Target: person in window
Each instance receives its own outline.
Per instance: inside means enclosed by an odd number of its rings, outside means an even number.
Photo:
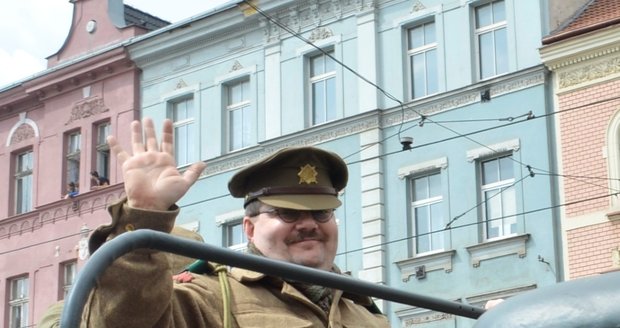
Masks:
[[[369,297],[345,294],[341,291],[282,279],[257,272],[199,261],[199,268],[194,267],[183,282],[170,282],[170,262],[163,252],[142,249],[130,253],[114,261],[97,281],[84,308],[81,324],[96,327],[226,327],[389,327],[388,321]],[[232,196],[244,198],[245,215],[243,221],[249,252],[257,255],[328,271],[340,272],[333,262],[337,252],[338,230],[333,210],[341,205],[337,193],[347,185],[348,167],[338,155],[315,147],[301,147],[284,149],[236,173],[227,184]],[[135,229],[151,229],[169,233],[180,210],[175,204],[198,178],[206,165],[202,162],[194,163],[182,173],[177,170],[174,158],[172,121],[165,119],[160,146],[151,119],[145,118],[142,123],[134,121],[131,126],[133,155],[124,150],[113,136],[107,140],[122,168],[126,197],[109,207],[113,222],[96,229],[90,237],[89,246],[91,254],[107,240]]]
[[[62,197],[65,199],[73,198],[77,196],[79,193],[78,185],[75,182],[71,181],[67,186],[67,193]]]
[[[98,172],[97,171],[93,171],[90,173],[91,177],[91,189],[95,190],[109,185],[109,181],[106,177],[100,176]]]

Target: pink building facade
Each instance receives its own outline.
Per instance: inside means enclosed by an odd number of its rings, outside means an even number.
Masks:
[[[122,177],[117,166],[110,161],[110,152],[105,142],[107,135],[114,135],[123,143],[129,144],[129,123],[140,116],[138,90],[139,71],[129,58],[123,46],[123,41],[169,23],[124,5],[121,0],[73,0],[74,12],[71,27],[65,42],[57,53],[48,58],[48,68],[35,76],[0,89],[0,182],[6,189],[0,196],[0,291],[2,308],[0,322],[3,327],[34,327],[48,306],[64,298],[78,271],[88,258],[86,241],[90,230],[109,220],[105,205],[123,197]],[[106,186],[97,186],[96,180],[91,180],[91,171],[96,171],[111,182]],[[77,187],[76,195],[67,196],[69,183]]]
[[[553,74],[555,95],[557,134],[560,172],[558,176],[562,198],[562,223],[566,278],[573,279],[620,269],[620,148],[620,48],[620,3],[615,0],[595,0],[587,3],[576,16],[559,30],[543,39],[543,46],[540,51],[543,61]]]

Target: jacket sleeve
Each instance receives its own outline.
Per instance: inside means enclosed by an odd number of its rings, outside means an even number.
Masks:
[[[107,268],[97,281],[84,308],[82,320],[82,327],[170,327],[173,286],[171,269],[168,257],[165,253],[153,250],[141,249],[127,254],[114,261],[112,265]],[[125,199],[110,206],[109,211],[112,217],[112,223],[98,228],[94,231],[89,240],[89,249],[93,252],[104,242],[123,233],[130,233],[134,230],[141,229],[150,229],[170,233],[174,224],[174,220],[180,209],[175,206],[168,211],[149,211],[128,207]]]

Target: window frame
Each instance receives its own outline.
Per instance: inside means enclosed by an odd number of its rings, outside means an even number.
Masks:
[[[243,218],[240,219],[227,221],[223,226],[223,242],[224,246],[232,250],[238,251],[242,251],[246,249],[248,241],[243,228]],[[235,239],[231,238],[231,233],[241,233],[241,242],[232,244]],[[236,232],[232,231],[234,227],[240,227],[240,231]]]
[[[495,155],[479,159],[478,167],[479,173],[479,196],[483,205],[480,208],[480,215],[483,223],[482,228],[482,234],[485,241],[495,240],[517,235],[519,231],[518,225],[519,221],[517,217],[517,211],[518,203],[515,185],[516,177],[514,163],[514,153],[500,153]],[[484,165],[493,161],[499,161],[497,166],[499,171],[498,180],[488,183],[484,183]],[[488,216],[490,203],[489,200],[499,200],[501,201],[500,206],[501,215],[498,219],[494,217],[490,218]],[[505,158],[511,163],[511,178],[501,180],[501,160]],[[506,213],[503,198],[505,189],[511,189],[513,194],[511,201],[514,213]],[[490,223],[497,220],[501,223],[497,236],[489,236]],[[513,222],[508,225],[510,226],[514,225],[514,232],[506,231],[506,220]],[[486,193],[492,192],[491,196],[487,198]]]
[[[21,328],[29,326],[29,303],[30,283],[28,275],[23,275],[21,276],[15,277],[8,279],[8,287],[9,291],[8,298],[8,320],[9,328]],[[18,309],[21,321],[16,325],[14,314],[15,314],[14,309]],[[16,297],[14,290],[15,286],[23,290],[24,294],[20,294],[20,297]],[[19,282],[26,282],[23,284]],[[20,286],[16,286],[17,283]]]
[[[61,289],[59,290],[60,294],[59,296],[61,300],[66,299],[71,289],[75,282],[78,273],[78,269],[77,260],[72,260],[66,261],[60,264],[60,279],[61,277],[60,283]],[[68,270],[71,273],[68,276]]]
[[[238,251],[245,251],[247,247],[247,242],[239,244],[233,245],[229,245],[229,240],[228,235],[229,231],[228,228],[236,225],[240,223],[243,231],[242,223],[245,216],[245,209],[239,209],[233,211],[227,212],[220,214],[215,217],[215,222],[218,227],[221,228],[221,243],[222,247],[227,247],[233,250]]]
[[[34,152],[32,148],[27,148],[13,153],[14,177],[13,189],[14,191],[14,214],[17,215],[29,212],[33,210],[34,184]],[[30,166],[24,170],[22,167],[22,156],[28,155],[29,159],[28,160]],[[28,190],[24,192],[24,183],[28,183]]]
[[[438,252],[445,250],[445,238],[443,230],[436,230],[433,223],[437,224],[437,220],[442,227],[445,225],[445,216],[443,213],[444,201],[444,197],[442,181],[442,174],[440,169],[436,169],[416,174],[408,177],[409,199],[409,232],[413,238],[410,247],[412,254],[416,256]],[[416,181],[428,180],[431,177],[436,177],[439,184],[437,188],[440,194],[416,199],[415,185]],[[429,231],[419,232],[419,220],[416,209],[427,208],[430,214],[432,205],[438,205],[441,212],[438,217],[431,216],[426,218]],[[428,240],[429,248],[426,250],[420,250],[421,237]],[[425,190],[430,193],[430,187]],[[434,243],[434,237],[439,238]]]
[[[422,98],[439,93],[439,83],[439,43],[437,33],[437,26],[433,16],[432,19],[426,19],[419,21],[404,28],[406,36],[405,39],[406,46],[407,70],[408,75],[407,80],[409,84],[408,90],[409,98],[413,100]],[[424,91],[421,95],[416,95],[416,85],[414,75],[415,66],[412,63],[413,58],[424,53],[424,87],[423,85]],[[413,47],[411,39],[411,32],[416,28],[421,28],[424,30],[423,35],[425,37],[424,44],[418,47]],[[433,23],[434,35],[434,41],[426,44],[426,26]],[[430,68],[434,68],[435,80],[435,91],[429,91],[429,81],[428,79]],[[429,66],[427,61],[428,57],[427,56],[430,52],[434,52],[435,58],[434,67]]]
[[[196,161],[199,156],[196,145],[194,142],[199,135],[197,126],[198,118],[198,111],[196,107],[196,100],[193,94],[187,94],[168,100],[168,116],[172,120],[173,126],[173,134],[175,154],[175,159],[177,167],[181,167],[189,165]],[[186,118],[177,120],[175,117],[179,104],[188,102],[191,101],[192,110],[190,118],[189,114]],[[177,150],[179,150],[180,140],[178,133],[181,128],[190,130],[186,134],[192,135],[186,139],[186,156],[181,159],[182,153]],[[188,106],[186,104],[186,111]]]
[[[477,77],[480,81],[489,79],[509,72],[510,70],[508,36],[508,26],[507,5],[506,0],[492,0],[473,5],[472,12],[473,19],[472,24],[474,39],[476,58]],[[493,37],[491,49],[493,53],[493,72],[489,74],[485,75],[483,71],[483,54],[481,44],[481,36],[489,34],[490,32]],[[489,5],[491,7],[492,23],[478,27],[478,10]],[[501,30],[503,30],[505,40],[505,44],[503,49],[504,55],[498,55],[498,48],[496,42],[496,32]],[[500,21],[495,21],[494,14],[494,4],[499,3],[503,3],[504,20]],[[505,58],[506,61],[502,71],[498,70],[497,61],[498,58]]]
[[[607,140],[606,144],[607,158],[607,162],[609,169],[609,176],[616,176],[620,175],[620,111],[616,111],[614,115],[609,119],[610,124],[606,133]],[[620,180],[616,179],[610,179],[609,186],[611,190],[620,190]],[[610,197],[611,207],[615,209],[620,207],[620,202],[617,197]],[[616,217],[612,215],[611,217]]]
[[[338,118],[338,101],[337,86],[338,70],[336,61],[331,58],[336,56],[336,51],[333,46],[324,48],[321,52],[313,52],[306,54],[308,100],[308,119],[311,127],[327,123]],[[314,87],[319,84],[323,85],[324,96],[322,97],[324,108],[323,113],[324,117],[320,122],[316,114],[317,110],[315,107],[315,94]],[[323,57],[323,67],[322,72],[313,76],[313,60]],[[333,95],[333,107],[329,109],[327,82],[333,81],[333,90],[331,90]],[[327,61],[332,61],[333,70],[326,71]]]
[[[65,143],[65,171],[64,175],[65,183],[62,185],[68,185],[71,181],[75,183],[79,191],[80,185],[81,162],[82,136],[81,129],[75,129],[65,133],[64,137]],[[76,171],[72,173],[72,169]],[[65,191],[63,188],[63,194]]]
[[[250,76],[248,75],[224,82],[224,97],[223,102],[225,111],[226,127],[226,148],[228,152],[240,150],[255,145],[258,139],[258,124],[257,109],[252,103],[252,89]],[[241,127],[240,131],[234,130],[232,116],[234,112],[241,110]],[[241,86],[242,94],[242,100],[235,103],[231,98],[235,86]],[[240,139],[240,144],[236,145],[236,139]],[[249,129],[248,133],[245,133],[247,127]],[[245,120],[249,115],[249,121]],[[245,89],[243,86],[245,83]]]
[[[94,133],[93,138],[95,153],[95,169],[101,177],[105,177],[109,179],[110,173],[110,149],[106,139],[111,133],[111,124],[109,120],[107,120],[98,122],[93,125],[93,131]]]

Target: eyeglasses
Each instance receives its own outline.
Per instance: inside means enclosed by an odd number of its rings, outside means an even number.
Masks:
[[[299,220],[305,214],[310,214],[314,220],[320,223],[326,223],[333,217],[334,213],[334,209],[316,210],[299,210],[278,208],[268,209],[270,210],[259,211],[258,214],[269,214],[278,216],[281,220],[287,223],[293,223]]]

